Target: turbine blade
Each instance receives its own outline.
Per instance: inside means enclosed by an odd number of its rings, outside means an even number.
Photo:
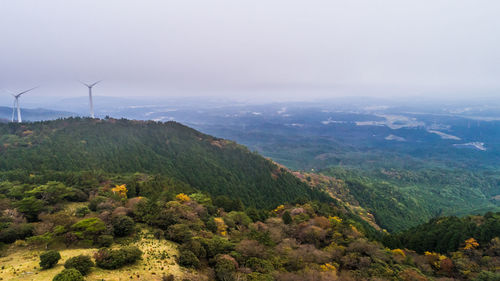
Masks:
[[[24,94],[37,88],[38,88],[38,86],[33,88],[32,88],[28,90],[22,92],[16,95],[16,97],[18,97]]]
[[[91,87],[90,84],[88,84],[82,81],[78,80],[79,82],[80,83],[90,88]]]
[[[1,90],[5,91],[13,95],[14,93],[10,90],[5,88],[1,88]]]
[[[103,80],[100,80],[90,85],[90,87],[92,87],[101,82]]]

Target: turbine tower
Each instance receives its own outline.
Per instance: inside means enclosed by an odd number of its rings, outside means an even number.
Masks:
[[[30,89],[14,95],[13,93],[14,101],[14,103],[12,115],[12,120],[10,121],[14,122],[15,110],[16,106],[17,108],[17,119],[18,123],[22,123],[21,113],[19,99],[22,95],[36,88],[36,87]]]
[[[89,100],[90,114],[91,118],[95,118],[94,113],[93,103],[92,92],[92,88],[97,84],[101,82],[102,81],[98,81],[92,84],[89,84],[82,82],[81,83],[86,86],[88,87],[89,91]]]

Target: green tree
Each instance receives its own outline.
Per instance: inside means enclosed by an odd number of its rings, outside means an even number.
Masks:
[[[24,198],[14,204],[18,211],[24,214],[28,220],[28,221],[32,222],[37,220],[38,218],[38,214],[42,212],[44,209],[44,203],[43,201],[38,199],[33,196],[29,196],[29,197]]]
[[[29,195],[31,195],[41,200],[47,204],[55,204],[62,201],[66,197],[71,195],[74,193],[71,188],[66,186],[62,183],[54,181],[49,181],[47,184],[39,186],[26,193]]]

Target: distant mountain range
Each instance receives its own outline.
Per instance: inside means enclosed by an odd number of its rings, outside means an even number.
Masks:
[[[77,116],[77,114],[65,111],[60,111],[40,108],[30,109],[25,108],[21,108],[22,117],[23,121],[29,121],[50,120],[73,116]],[[0,118],[3,122],[7,122],[11,120],[12,116],[12,108],[8,107],[0,106]],[[16,117],[17,119],[17,114]]]

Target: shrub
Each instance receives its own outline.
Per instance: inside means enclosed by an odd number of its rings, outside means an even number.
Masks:
[[[285,224],[289,224],[293,222],[291,221],[293,221],[289,211],[285,211],[282,216],[283,221]]]
[[[204,247],[205,248],[207,257],[210,258],[220,254],[228,253],[234,250],[234,244],[227,239],[219,236],[215,236],[211,239],[201,239],[200,241]]]
[[[174,275],[170,274],[168,275],[163,275],[162,277],[162,281],[174,281],[175,279],[174,280]]]
[[[105,248],[101,248],[94,256],[95,261],[97,266],[104,269],[116,269],[126,265],[132,264],[141,258],[142,254],[142,250],[141,252],[137,247],[132,246],[128,247],[125,247],[121,249],[116,250],[112,250]]]
[[[247,280],[250,281],[273,281],[275,280],[271,275],[267,274],[263,274],[256,272],[254,272],[247,275]]]
[[[93,211],[97,211],[97,206],[102,203],[106,201],[107,199],[106,197],[100,196],[96,196],[96,197],[91,200],[90,200],[88,208]]]
[[[235,262],[227,258],[221,257],[222,258],[218,258],[215,266],[215,270],[216,276],[218,280],[233,280],[236,271],[236,267]]]
[[[84,281],[84,277],[82,275],[78,270],[71,268],[69,269],[65,269],[55,276],[52,280],[55,281]]]
[[[257,257],[262,258],[267,256],[267,250],[265,246],[261,245],[258,241],[254,240],[242,240],[236,247],[236,251],[240,253],[242,256],[246,258],[251,257]]]
[[[161,240],[164,236],[164,231],[160,229],[155,229],[153,233],[154,237],[159,240]]]
[[[78,255],[80,256],[76,256],[69,259],[65,262],[64,267],[67,269],[73,268],[77,270],[83,275],[87,275],[90,271],[94,264],[91,259],[90,256],[84,255]]]
[[[0,232],[0,242],[7,243],[12,243],[16,241],[17,240],[21,240],[33,235],[34,229],[33,225],[27,224],[14,224],[5,229],[1,231]]]
[[[479,273],[475,280],[480,281],[491,281],[500,280],[500,273],[495,272],[483,271]]]
[[[68,232],[63,235],[64,244],[65,243],[67,247],[70,245],[75,243],[80,240],[81,236],[80,236],[73,232]]]
[[[67,200],[74,202],[86,202],[88,199],[88,195],[83,191],[77,188],[71,188],[71,193],[67,196],[66,197]]]
[[[205,249],[200,240],[202,240],[199,238],[195,238],[185,243],[181,246],[181,250],[188,250],[195,254],[197,258],[205,258],[207,254]]]
[[[168,239],[174,241],[174,242],[183,243],[189,241],[192,237],[193,235],[188,225],[182,224],[176,224],[168,227],[167,236]]]
[[[95,244],[100,247],[109,247],[112,245],[113,241],[113,236],[111,235],[101,235],[96,239],[96,243]]]
[[[232,221],[237,226],[243,226],[247,227],[252,221],[248,216],[246,213],[242,212],[232,211],[226,215],[225,220],[228,219]]]
[[[273,272],[274,268],[271,262],[267,260],[266,260],[253,257],[249,259],[248,259],[246,263],[246,266],[250,268],[254,271],[256,271],[262,273],[268,273]]]
[[[76,217],[83,217],[88,214],[90,213],[90,209],[87,207],[86,206],[76,209],[75,214]]]
[[[122,237],[130,235],[134,230],[135,223],[134,222],[130,217],[126,216],[117,216],[113,221],[114,235],[118,237]]]
[[[179,254],[178,262],[181,266],[188,267],[198,268],[200,264],[199,260],[193,252],[189,250],[181,250]]]
[[[215,222],[213,217],[210,217],[205,223],[207,229],[213,233],[216,233],[217,231],[217,226]]]
[[[26,239],[26,243],[27,242],[32,245],[37,245],[39,246],[44,245],[47,247],[49,243],[50,243],[53,241],[54,237],[53,233],[49,232],[44,233],[46,234],[41,235],[33,236]]]
[[[86,218],[88,219],[83,219],[72,225],[71,228],[76,231],[81,233],[85,236],[94,236],[99,234],[105,231],[106,230],[106,226],[104,222],[98,218]]]
[[[131,264],[137,261],[137,260],[141,259],[142,255],[142,251],[138,248],[134,246],[127,246],[129,247],[125,247],[119,250],[123,255],[125,264]]]
[[[50,250],[50,251],[45,252],[40,255],[40,260],[39,264],[42,269],[47,269],[51,268],[55,265],[57,264],[61,257],[59,252],[54,250]]]

